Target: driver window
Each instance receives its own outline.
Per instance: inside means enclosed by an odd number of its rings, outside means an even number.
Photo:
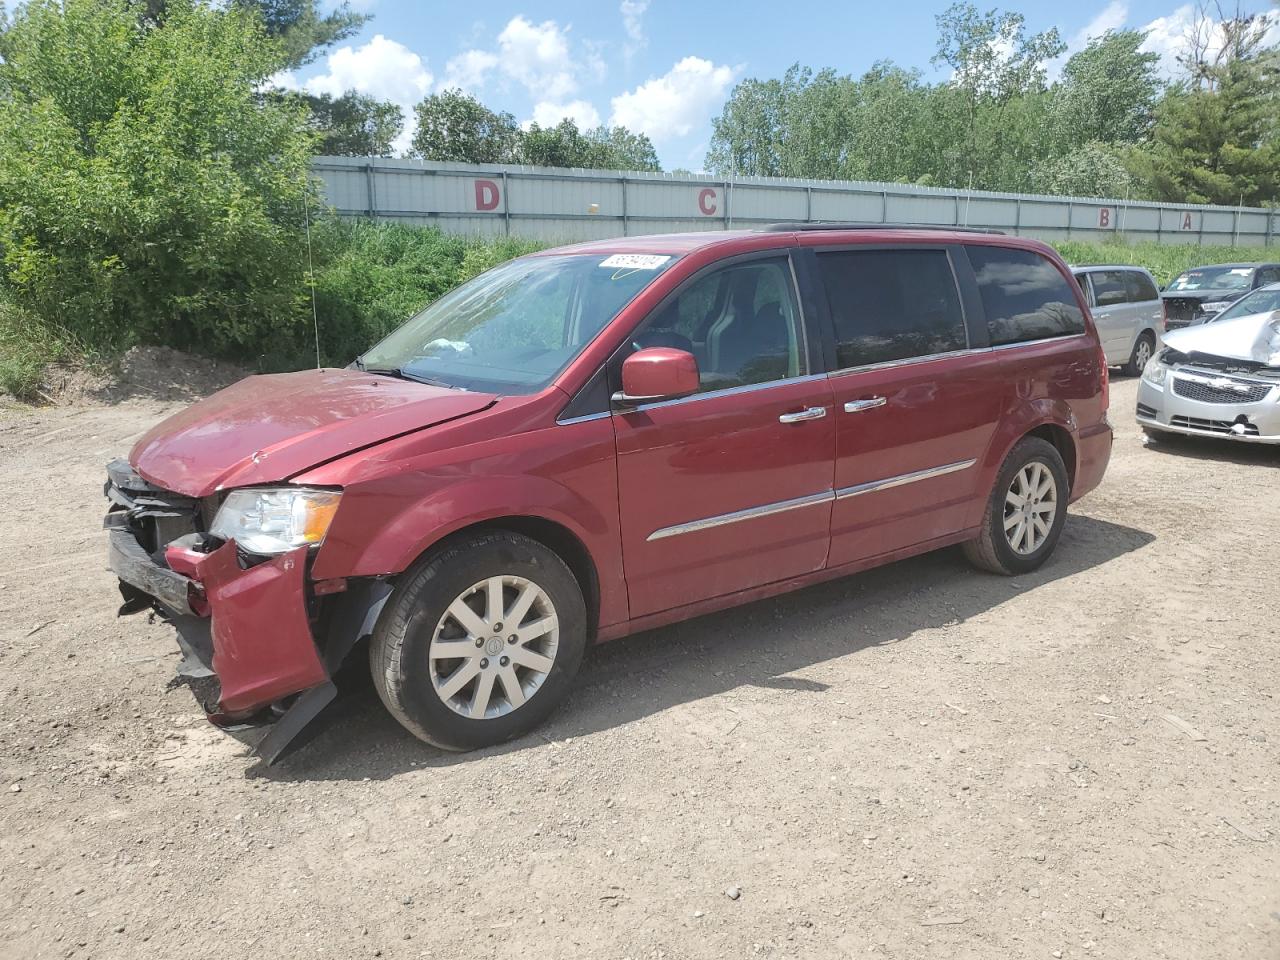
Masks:
[[[642,323],[632,337],[633,350],[662,345],[692,352],[698,362],[702,392],[790,378],[808,373],[807,357],[788,257],[755,260],[722,268],[700,277]]]

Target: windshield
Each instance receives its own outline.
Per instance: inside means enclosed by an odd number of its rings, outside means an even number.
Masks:
[[[1244,267],[1202,267],[1182,273],[1168,286],[1167,291],[1190,291],[1202,289],[1243,290],[1249,289],[1253,268]]]
[[[1214,322],[1233,319],[1253,314],[1267,313],[1280,310],[1280,289],[1262,289],[1246,296],[1213,318]]]
[[[429,305],[360,358],[364,370],[395,372],[406,377],[468,389],[510,394],[532,393],[546,386],[631,300],[674,262],[674,256],[621,254],[607,255],[570,254],[530,257],[511,261],[483,274]]]

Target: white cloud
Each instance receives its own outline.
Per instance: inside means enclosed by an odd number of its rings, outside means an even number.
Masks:
[[[498,56],[485,50],[473,49],[456,55],[446,63],[444,78],[441,83],[441,89],[457,88],[473,93],[482,89],[490,72],[498,65]]]
[[[599,112],[591,103],[583,100],[576,100],[566,103],[558,103],[547,101],[538,102],[533,108],[532,121],[542,127],[549,127],[557,125],[566,117],[573,120],[579,129],[585,131],[600,126],[601,118]]]
[[[1080,30],[1068,41],[1068,54],[1073,53],[1085,48],[1091,39],[1103,36],[1108,30],[1119,30],[1125,25],[1128,15],[1128,3],[1123,0],[1112,0]]]
[[[398,152],[407,151],[416,125],[412,107],[430,92],[434,79],[421,58],[403,45],[378,34],[360,47],[343,46],[327,56],[326,71],[299,83],[292,74],[279,74],[272,80],[286,89],[303,89],[312,94],[327,94],[338,97],[350,90],[395,103],[401,107],[405,121],[403,129],[393,145]]]
[[[1046,73],[1049,80],[1054,83],[1060,78],[1063,67],[1069,58],[1087,47],[1091,39],[1103,36],[1109,30],[1118,30],[1124,27],[1128,16],[1128,3],[1123,0],[1112,0],[1087,23],[1067,40],[1066,51],[1046,63]]]
[[[1199,37],[1209,59],[1223,47],[1224,35],[1221,22],[1217,21],[1202,24],[1199,12],[1193,4],[1184,4],[1168,15],[1154,19],[1142,28],[1149,34],[1141,49],[1160,55],[1160,70],[1168,77],[1177,76],[1183,69],[1177,58],[1193,49],[1193,38]],[[1265,42],[1268,46],[1280,43],[1280,15],[1264,14],[1270,22]]]
[[[676,63],[665,75],[650,79],[633,90],[612,98],[611,125],[623,125],[633,131],[646,133],[655,143],[683,137],[695,130],[704,127],[725,98],[740,69],[724,65],[716,65],[705,59],[689,56]]]
[[[531,95],[553,99],[562,98],[576,91],[577,83],[575,78],[576,66],[570,55],[567,28],[562,28],[552,19],[536,25],[524,17],[518,15],[510,20],[498,37],[500,67],[506,74],[526,87]]]
[[[624,55],[628,61],[647,45],[647,39],[644,29],[643,18],[649,6],[649,0],[621,0],[619,8],[627,41],[624,46]]]

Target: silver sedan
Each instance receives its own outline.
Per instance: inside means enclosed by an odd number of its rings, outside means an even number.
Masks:
[[[1244,442],[1280,444],[1280,284],[1273,284],[1251,293],[1208,323],[1165,334],[1163,349],[1148,362],[1142,373],[1137,402],[1137,421],[1149,437],[1170,433],[1219,437]]]

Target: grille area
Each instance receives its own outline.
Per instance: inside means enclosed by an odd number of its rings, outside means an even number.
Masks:
[[[1145,404],[1139,403],[1137,406],[1137,416],[1149,419],[1154,419],[1157,413],[1155,409]]]
[[[1173,382],[1173,391],[1176,395],[1199,402],[1218,404],[1228,404],[1251,403],[1263,400],[1273,388],[1270,384],[1263,384],[1226,377],[1214,378],[1220,383],[1207,383],[1175,375]]]
[[[1236,421],[1217,420],[1179,416],[1173,416],[1170,421],[1172,426],[1222,435],[1235,435],[1233,429],[1236,425]],[[1259,436],[1258,426],[1245,421],[1243,435],[1248,436]]]

